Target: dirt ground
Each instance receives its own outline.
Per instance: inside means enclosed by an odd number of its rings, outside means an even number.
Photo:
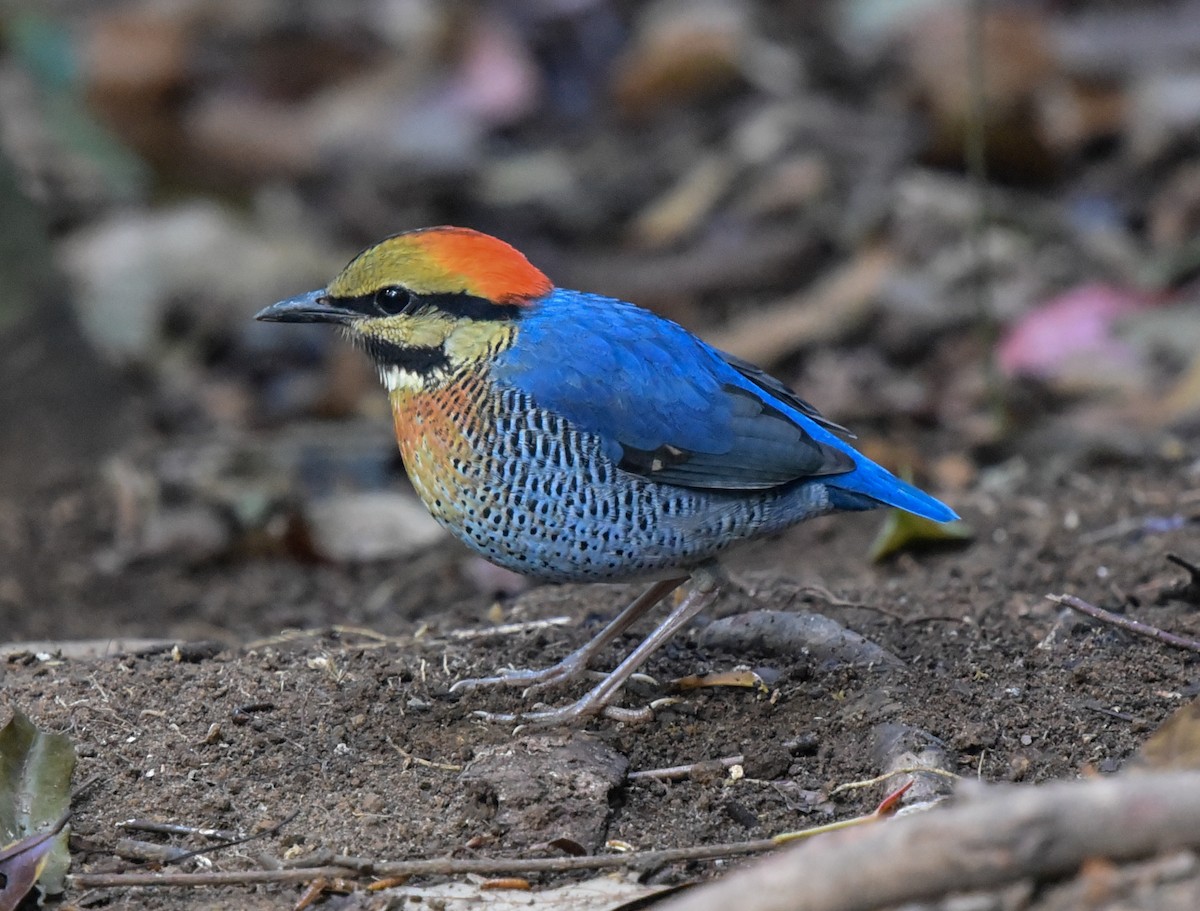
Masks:
[[[827,796],[835,786],[881,774],[889,724],[923,731],[954,773],[991,781],[1035,781],[1117,771],[1167,714],[1197,693],[1195,661],[1189,654],[1084,621],[1045,599],[1048,593],[1070,592],[1184,634],[1200,635],[1195,605],[1164,596],[1187,577],[1164,557],[1193,550],[1200,483],[1195,462],[1165,459],[1064,468],[1015,456],[954,505],[977,530],[976,541],[963,549],[906,556],[875,567],[863,559],[881,514],[821,518],[737,555],[730,563],[736,585],[713,615],[752,610],[819,611],[901,658],[900,666],[829,667],[799,654],[736,654],[697,646],[693,629],[678,637],[646,667],[659,686],[641,681],[621,701],[635,706],[663,696],[674,677],[750,665],[771,681],[770,692],[722,687],[688,691],[643,725],[594,720],[583,732],[514,730],[476,718],[475,710],[511,711],[525,704],[515,689],[446,694],[453,681],[504,666],[544,665],[585,640],[634,590],[624,586],[541,587],[497,603],[460,580],[466,554],[444,544],[401,565],[378,564],[356,570],[268,558],[209,563],[191,570],[148,560],[114,576],[95,569],[108,517],[101,487],[52,496],[38,520],[25,515],[27,547],[5,579],[36,587],[44,612],[7,617],[6,640],[86,639],[112,655],[70,658],[19,646],[7,649],[0,670],[4,703],[71,737],[80,755],[73,826],[74,872],[137,869],[138,863],[119,857],[122,820],[144,818],[250,833],[287,821],[278,833],[216,855],[216,869],[238,869],[247,857],[292,857],[324,849],[383,860],[444,856],[525,856],[563,838],[595,851],[612,839],[645,849],[740,841],[869,812],[888,790],[886,784]],[[529,799],[506,793],[502,769],[528,755],[600,745],[609,778],[598,790],[565,794],[548,784]],[[157,907],[288,907],[300,888],[288,885],[144,894],[100,890],[68,897],[81,907],[147,902]],[[626,773],[743,755],[741,780],[711,769],[673,782],[629,780]],[[714,875],[725,862],[649,870],[653,883]],[[468,639],[462,632],[561,616],[566,624]],[[123,647],[127,637],[163,638],[171,643]]]

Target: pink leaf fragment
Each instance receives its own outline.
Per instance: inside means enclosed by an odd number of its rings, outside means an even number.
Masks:
[[[1150,305],[1150,298],[1143,292],[1097,283],[1075,287],[1041,304],[1021,317],[1000,341],[997,351],[999,367],[1008,376],[1031,376],[1045,379],[1060,376],[1071,362],[1083,357],[1127,364],[1135,358],[1134,350],[1117,336],[1113,328],[1117,321]]]

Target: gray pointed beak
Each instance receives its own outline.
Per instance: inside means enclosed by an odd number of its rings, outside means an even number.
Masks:
[[[323,289],[319,289],[280,301],[265,308],[256,314],[254,318],[261,321],[290,322],[328,322],[345,324],[363,315],[357,311],[333,305]]]

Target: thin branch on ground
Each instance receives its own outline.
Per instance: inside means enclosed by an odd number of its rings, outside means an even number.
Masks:
[[[165,873],[145,872],[123,873],[80,873],[68,875],[67,880],[70,887],[82,889],[131,887],[187,887],[299,882],[305,882],[323,877],[345,876],[346,868],[338,866],[321,867],[272,870],[215,871],[195,873]]]
[[[295,859],[282,870],[217,871],[204,873],[76,873],[69,876],[70,885],[77,888],[223,885],[306,881],[322,876],[334,877],[353,872],[365,875],[392,876],[547,873],[624,868],[654,867],[672,863],[706,860],[765,852],[779,847],[774,839],[760,839],[751,841],[607,855],[528,858],[440,858],[405,861],[388,861],[322,852]]]
[[[175,864],[185,860],[200,856],[205,856],[221,850],[245,844],[272,836],[279,833],[284,827],[299,815],[300,810],[298,809],[268,829],[226,840],[198,849],[184,853],[165,862]]]
[[[310,640],[323,639],[333,637],[343,640],[341,644],[361,649],[380,648],[411,643],[414,637],[410,635],[400,636],[391,636],[368,628],[340,625],[334,625],[313,628],[297,629],[288,629],[276,634],[246,643],[242,648],[248,652],[266,647],[289,645]],[[354,643],[343,641],[351,637],[360,637],[368,641]]]
[[[509,623],[482,628],[469,628],[448,631],[444,633],[437,634],[431,638],[442,639],[451,639],[457,641],[463,641],[494,636],[504,636],[536,631],[549,628],[574,625],[576,621],[570,617],[559,616],[544,619]]]
[[[870,814],[794,832],[785,832],[770,838],[723,844],[688,846],[670,849],[589,856],[574,856],[531,858],[442,858],[406,861],[391,861],[337,854],[329,850],[318,851],[287,861],[281,869],[187,873],[77,873],[70,877],[71,885],[81,888],[162,886],[173,887],[307,881],[353,873],[366,876],[397,877],[402,879],[423,875],[441,875],[553,873],[620,868],[651,868],[673,863],[707,860],[766,852],[792,841],[880,819],[880,809]],[[743,757],[727,757],[709,762],[631,774],[645,778],[670,776],[713,763],[733,765]]]
[[[940,614],[936,615],[925,615],[908,617],[903,620],[903,624],[907,626],[916,625],[926,623],[944,622],[951,623],[969,623],[968,619],[964,617],[945,614]]]
[[[1124,519],[1105,527],[1080,535],[1078,540],[1080,544],[1089,547],[1102,543],[1131,535],[1139,535],[1160,534],[1184,528],[1189,522],[1193,521],[1192,517],[1180,514],[1139,516]]]
[[[415,755],[401,747],[392,740],[391,735],[386,735],[386,741],[396,752],[404,758],[405,763],[404,770],[414,765],[450,772],[462,772],[464,765],[434,761],[422,758]]]
[[[663,781],[668,780],[680,780],[688,778],[697,773],[726,769],[744,763],[744,756],[737,755],[668,767],[630,772],[626,777],[631,781],[651,779]]]
[[[733,907],[748,911],[861,911],[940,896],[948,892],[987,888],[1030,877],[1041,878],[1069,873],[1087,858],[1132,860],[1163,851],[1200,846],[1200,772],[1187,772],[1054,783],[1036,789],[1022,786],[974,786],[965,802],[863,829],[862,824],[878,818],[878,813],[809,831],[744,842],[596,856],[521,858],[441,858],[391,862],[320,851],[291,861],[285,869],[181,873],[76,873],[68,878],[73,888],[184,887],[300,882],[355,873],[366,876],[393,876],[554,873],[621,868],[643,869],[676,863],[769,852],[783,841],[803,835],[806,845],[689,893],[663,911],[711,911]],[[829,831],[850,825],[858,831],[848,837]]]
[[[696,888],[661,905],[662,911],[862,911],[937,899],[948,894],[995,888],[1028,878],[1039,880],[1074,873],[1086,859],[1130,861],[1173,850],[1200,847],[1200,771],[1058,782],[1037,787],[968,785],[959,803],[844,833],[834,833],[741,868],[722,879]]]
[[[334,636],[338,638],[344,646],[362,650],[370,650],[411,644],[416,641],[466,641],[494,636],[510,635],[572,625],[575,621],[571,617],[559,616],[543,619],[508,623],[482,628],[467,628],[451,630],[441,633],[431,633],[427,627],[422,627],[417,633],[399,636],[391,636],[367,628],[338,625],[308,629],[288,630],[276,635],[255,640],[245,645],[245,650],[253,650],[265,647],[289,645]],[[357,637],[367,641],[354,642],[347,641],[351,637]]]
[[[1174,634],[1139,620],[1117,614],[1099,607],[1073,595],[1063,594],[1061,595],[1047,595],[1048,599],[1099,621],[1166,644],[1200,653],[1200,640]]]
[[[185,836],[197,836],[209,839],[229,841],[243,837],[243,833],[228,830],[205,827],[199,827],[173,823],[165,823],[137,818],[133,818],[116,824],[116,827],[129,831],[138,831],[159,834],[165,834]]]
[[[341,865],[361,873],[390,876],[451,875],[508,873],[515,874],[549,872],[563,872],[631,867],[652,867],[671,863],[711,859],[757,853],[777,847],[774,839],[758,839],[749,841],[711,845],[686,846],[677,848],[606,855],[529,858],[439,858],[405,861],[382,861],[350,856],[331,854],[325,862]],[[322,851],[307,858],[298,858],[295,862],[325,858]]]
[[[963,617],[943,615],[912,616],[878,605],[865,602],[842,599],[821,585],[809,584],[796,588],[794,596],[815,596],[831,607],[865,610],[888,617],[904,625],[911,625],[929,622],[965,622]]]
[[[896,769],[869,779],[847,782],[837,786],[830,791],[828,796],[832,797],[844,792],[871,787],[885,782],[900,775],[909,775],[914,776],[925,774],[937,776],[956,781],[960,780],[961,776],[947,770],[933,767],[920,766]]]
[[[884,607],[868,603],[848,600],[839,597],[823,586],[812,584],[807,584],[797,588],[794,594],[798,596],[815,596],[831,607],[865,610],[887,616],[903,623],[906,618],[900,613]]]

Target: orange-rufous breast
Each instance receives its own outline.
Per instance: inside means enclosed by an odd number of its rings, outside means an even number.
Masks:
[[[482,425],[484,392],[482,378],[465,376],[439,387],[427,390],[404,388],[394,390],[390,395],[395,432],[407,473],[418,495],[436,519],[454,525],[471,502],[477,502],[485,488],[482,476],[485,472],[489,454],[480,451],[478,444],[487,433]]]

